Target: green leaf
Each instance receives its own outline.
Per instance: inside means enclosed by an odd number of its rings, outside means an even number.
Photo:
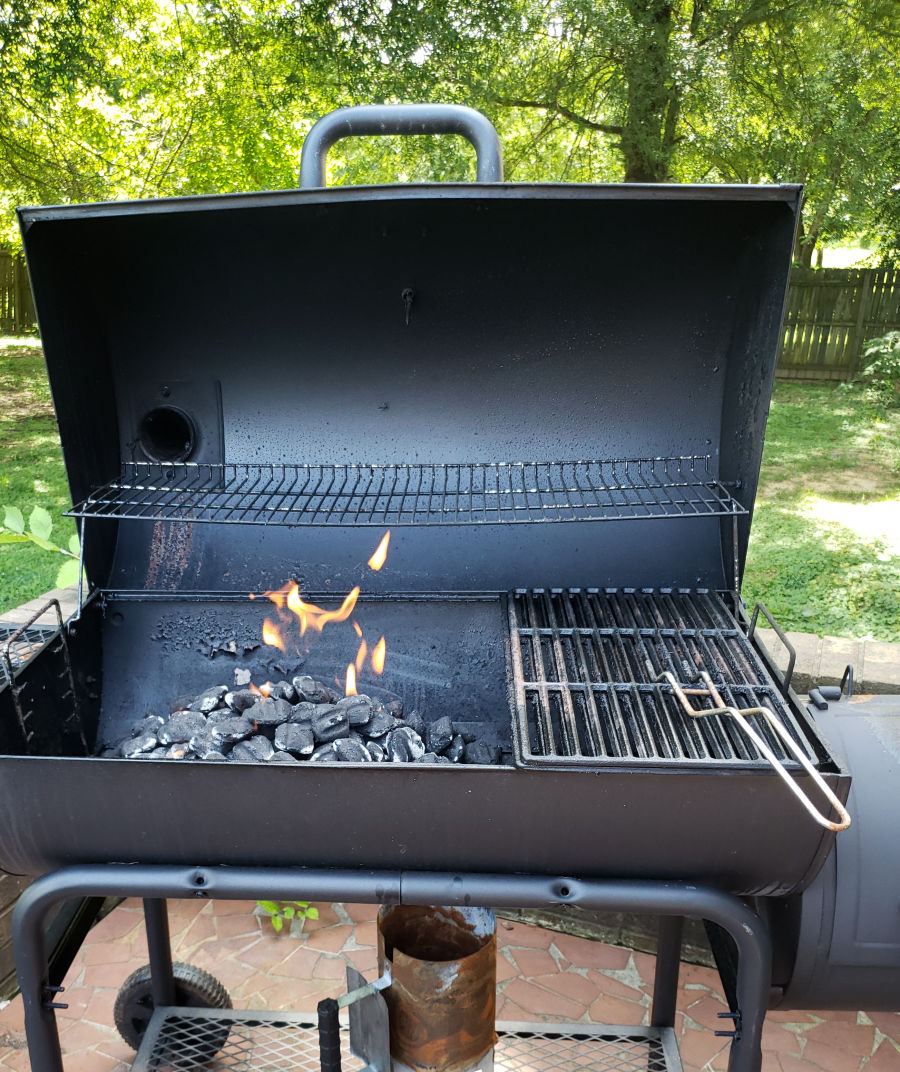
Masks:
[[[70,553],[77,557],[80,556],[81,547],[79,538],[77,534],[73,534],[69,539],[68,544],[68,549]]]
[[[279,905],[276,902],[268,900],[262,900],[257,902],[258,905],[271,916],[277,916],[280,911]]]
[[[51,541],[39,536],[32,534],[30,534],[27,538],[36,545],[48,551],[61,552],[61,549]]]
[[[77,583],[79,578],[79,563],[73,559],[63,563],[58,572],[55,584],[56,588],[65,588]]]
[[[278,915],[276,915],[271,918],[271,920],[273,927],[276,932],[280,932],[283,927],[283,919]]]
[[[17,533],[0,531],[0,544],[9,543],[13,543],[30,542],[29,537]]]
[[[32,534],[39,540],[49,540],[52,529],[52,518],[49,512],[44,508],[36,505],[29,516],[29,528]]]
[[[286,905],[283,911],[283,917],[288,920],[292,920],[296,914],[296,909],[290,905]]]
[[[23,514],[17,507],[4,507],[4,527],[15,533],[24,533],[25,529],[25,523]]]
[[[308,907],[306,910],[306,917],[310,919],[315,920],[319,918],[319,913],[317,908],[313,907]]]

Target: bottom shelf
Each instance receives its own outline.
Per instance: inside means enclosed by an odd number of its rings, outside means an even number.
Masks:
[[[318,1039],[315,1014],[243,1011],[166,1007],[155,1010],[131,1072],[319,1072]],[[501,1022],[497,1024],[498,1041],[494,1053],[494,1072],[683,1072],[673,1029],[669,1028],[635,1027],[564,1023],[519,1023]],[[361,1072],[364,1065],[350,1054],[348,1031],[342,1031],[343,1069],[347,1072]]]

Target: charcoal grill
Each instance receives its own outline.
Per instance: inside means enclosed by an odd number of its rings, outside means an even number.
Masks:
[[[479,146],[478,184],[324,189],[319,168],[334,135],[385,132],[383,112],[330,121],[307,141],[301,190],[20,210],[21,224],[90,589],[60,644],[23,665],[0,695],[0,803],[9,819],[0,836],[0,865],[17,874],[127,862],[146,868],[357,868],[552,876],[703,884],[734,895],[785,896],[812,882],[835,841],[795,801],[769,763],[726,713],[687,719],[663,673],[690,690],[705,671],[730,706],[769,710],[794,742],[790,750],[762,717],[757,730],[803,792],[829,808],[794,752],[845,802],[850,774],[756,644],[739,595],[801,190],[797,187],[505,185],[500,180],[499,145],[480,120],[428,108],[387,115],[391,130],[459,130]],[[273,681],[285,657],[259,643],[265,599],[292,574],[312,601],[327,604],[361,583],[358,621],[390,644],[384,676],[361,687],[476,726],[502,750],[500,766],[241,765],[99,758],[91,753],[176,695],[227,682],[236,663]],[[303,670],[328,679],[347,661],[339,634],[325,629]],[[393,531],[388,566],[376,574],[364,566],[384,528]],[[60,701],[55,682],[71,672],[74,696]]]

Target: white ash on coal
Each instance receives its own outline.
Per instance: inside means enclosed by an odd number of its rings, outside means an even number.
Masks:
[[[335,763],[500,764],[501,749],[445,716],[429,721],[417,710],[407,712],[399,699],[381,701],[364,694],[339,697],[329,687],[305,674],[269,685],[265,694],[254,688],[216,686],[172,700],[168,715],[149,714],[134,723],[128,735],[118,741],[107,742],[98,754],[105,758],[196,760],[212,762],[293,764],[302,762]]]

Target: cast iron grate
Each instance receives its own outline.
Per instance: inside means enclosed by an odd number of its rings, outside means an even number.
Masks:
[[[517,763],[532,766],[589,766],[638,763],[666,766],[709,764],[770,766],[731,717],[713,715],[697,718],[686,716],[670,686],[656,679],[668,669],[684,687],[692,687],[699,671],[707,671],[728,704],[738,708],[767,707],[773,711],[813,763],[829,762],[816,740],[808,735],[770,679],[756,653],[717,593],[705,589],[557,589],[516,590],[507,598],[516,707],[515,738]],[[765,720],[751,715],[751,722],[785,766],[800,767]],[[697,706],[713,707],[708,697]]]
[[[53,636],[56,631],[54,627],[30,626],[24,630],[21,634],[9,647],[9,656],[14,672],[23,665],[43,647],[47,640]],[[11,637],[22,628],[18,624],[0,623],[0,652],[4,651]],[[0,688],[9,683],[9,678],[4,659],[0,656]]]
[[[318,1037],[314,1016],[308,1014],[160,1008],[154,1014],[133,1067],[133,1072],[272,1072],[319,1072]],[[644,1027],[615,1027],[600,1025],[497,1023],[498,1039],[494,1057],[494,1072],[565,1072],[575,1069],[585,1072],[682,1072],[673,1030]],[[348,1070],[361,1069],[364,1063],[350,1054],[348,1032],[342,1031],[342,1066]]]
[[[390,465],[284,465],[126,462],[118,479],[97,490],[69,512],[72,516],[251,524],[380,526],[557,522],[587,520],[634,520],[733,515],[747,513],[712,472],[708,455],[667,458],[521,463]]]

